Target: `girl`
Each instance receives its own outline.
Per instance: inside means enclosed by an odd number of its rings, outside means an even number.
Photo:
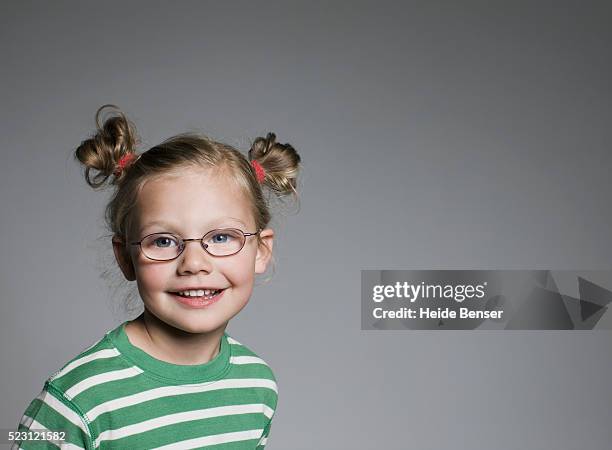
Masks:
[[[193,133],[184,133],[170,138],[137,156],[134,149],[138,142],[134,126],[115,105],[103,105],[96,113],[97,133],[78,146],[74,157],[84,165],[87,183],[95,189],[110,178],[116,189],[106,209],[106,222],[113,234],[112,243],[117,262],[127,281],[135,280],[145,309],[141,315],[114,328],[47,379],[39,396],[30,403],[19,425],[14,448],[162,449],[264,449],[277,403],[277,387],[274,374],[264,360],[225,332],[228,322],[245,307],[251,295],[256,274],[264,273],[272,256],[274,233],[268,226],[271,217],[262,189],[266,187],[279,196],[290,194],[297,198],[296,185],[300,157],[291,145],[276,143],[274,133],[255,139],[247,159],[235,148]],[[107,107],[116,112],[100,126],[99,116]]]

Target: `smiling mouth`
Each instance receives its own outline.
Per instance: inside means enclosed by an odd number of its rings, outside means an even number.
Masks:
[[[220,293],[226,289],[217,289],[215,290],[198,290],[201,292],[208,291],[208,294],[198,295],[189,295],[183,294],[179,292],[170,292],[174,295],[176,295],[183,298],[194,299],[211,299],[218,295]]]
[[[175,292],[170,292],[178,302],[188,307],[193,308],[206,308],[214,304],[221,299],[222,299],[225,288],[220,290],[214,291],[207,296],[204,295],[200,296],[189,296],[181,295]]]

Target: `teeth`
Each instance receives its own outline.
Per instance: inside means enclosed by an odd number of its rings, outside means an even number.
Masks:
[[[177,293],[180,295],[192,297],[200,297],[204,296],[209,297],[213,295],[211,294],[218,292],[218,290],[212,290],[207,289],[203,290],[197,290],[181,291]]]

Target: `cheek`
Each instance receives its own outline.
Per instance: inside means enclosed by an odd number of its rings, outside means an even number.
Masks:
[[[147,265],[142,265],[136,268],[136,274],[139,284],[143,287],[149,289],[161,289],[167,285],[166,279],[168,278],[168,268],[160,264],[159,265],[153,264],[145,264]]]
[[[226,263],[224,261],[223,267],[220,267],[220,269],[231,283],[236,286],[252,285],[254,278],[254,258],[248,254],[245,254],[240,257]]]

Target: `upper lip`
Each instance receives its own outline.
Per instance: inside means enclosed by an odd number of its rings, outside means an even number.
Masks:
[[[184,287],[186,288],[181,288],[171,292],[180,292],[194,290],[209,290],[211,291],[223,289],[225,288],[217,287]]]

